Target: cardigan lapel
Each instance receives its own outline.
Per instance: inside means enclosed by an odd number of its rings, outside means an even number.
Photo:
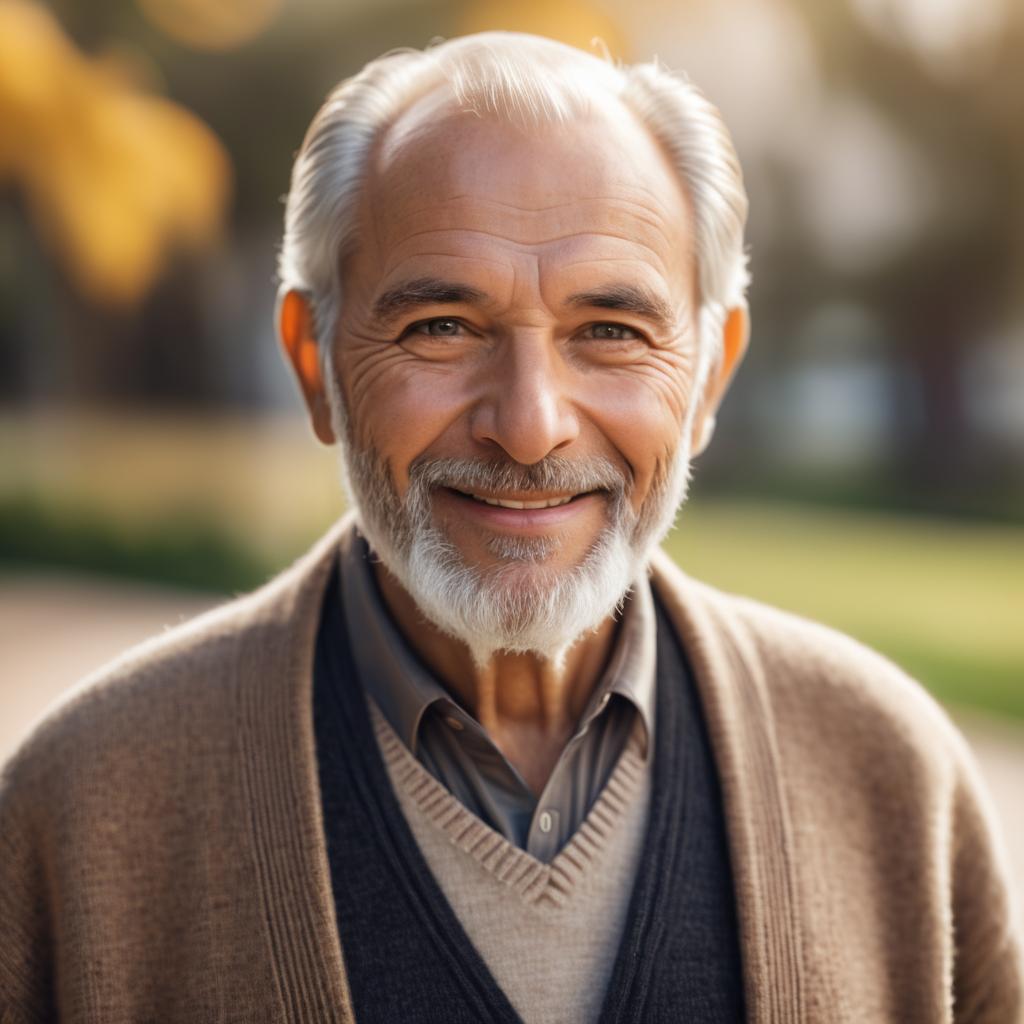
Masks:
[[[351,541],[354,517],[348,513],[293,567],[245,600],[254,630],[241,630],[235,684],[244,799],[249,804],[254,865],[265,913],[270,958],[287,1021],[302,1024],[310,1020],[354,1024],[335,916],[323,824],[312,717],[312,673],[315,637],[323,594],[339,545]],[[692,666],[720,779],[736,894],[747,1010],[751,1024],[797,1024],[805,1019],[801,941],[790,817],[781,782],[781,767],[768,694],[759,658],[717,603],[714,591],[687,578],[660,550],[652,559],[652,581],[675,627]]]
[[[353,517],[345,516],[297,563],[251,597],[253,629],[241,631],[235,685],[243,796],[249,807],[251,846],[259,898],[263,905],[269,961],[276,980],[284,1020],[291,1024],[354,1024],[336,921],[323,826],[312,715],[312,671],[315,639],[324,589],[340,543],[350,530]]]
[[[652,582],[664,604],[691,663],[722,788],[725,818],[736,891],[747,1013],[752,1024],[796,1024],[807,1019],[796,870],[790,815],[782,785],[782,768],[761,660],[719,601],[715,591],[687,577],[660,549],[651,560]]]

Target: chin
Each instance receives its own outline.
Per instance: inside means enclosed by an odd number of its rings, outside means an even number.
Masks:
[[[400,565],[389,566],[429,621],[443,632],[465,643],[477,664],[485,665],[496,652],[532,653],[558,664],[578,639],[599,627],[624,599],[639,569],[635,553],[621,530],[608,529],[592,545],[578,563],[570,566],[550,565],[532,558],[508,561],[486,568],[468,562],[460,550],[435,528],[419,533]]]

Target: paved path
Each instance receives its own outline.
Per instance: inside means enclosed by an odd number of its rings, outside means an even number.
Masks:
[[[26,730],[71,684],[130,645],[218,603],[218,599],[154,587],[56,575],[35,574],[20,576],[0,576],[0,761]],[[1024,896],[1024,727],[960,712],[956,717],[976,754],[1000,820],[1021,900]]]

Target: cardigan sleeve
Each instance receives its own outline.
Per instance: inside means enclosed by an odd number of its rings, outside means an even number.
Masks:
[[[1019,906],[990,800],[965,741],[958,745],[959,770],[952,811],[952,916],[954,947],[954,1019],[957,1024],[1024,1024],[1024,963]]]
[[[49,943],[49,931],[44,861],[30,809],[45,806],[45,797],[28,785],[15,783],[12,765],[8,765],[0,779],[0,1024],[33,1024],[54,1019]]]

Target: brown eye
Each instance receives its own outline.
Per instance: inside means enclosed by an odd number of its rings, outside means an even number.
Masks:
[[[412,325],[408,333],[416,333],[436,337],[450,337],[459,335],[462,325],[458,320],[450,318],[435,318]]]
[[[612,340],[617,341],[636,340],[641,337],[636,331],[624,325],[611,323],[599,323],[591,325],[586,329],[585,336],[599,340]]]

